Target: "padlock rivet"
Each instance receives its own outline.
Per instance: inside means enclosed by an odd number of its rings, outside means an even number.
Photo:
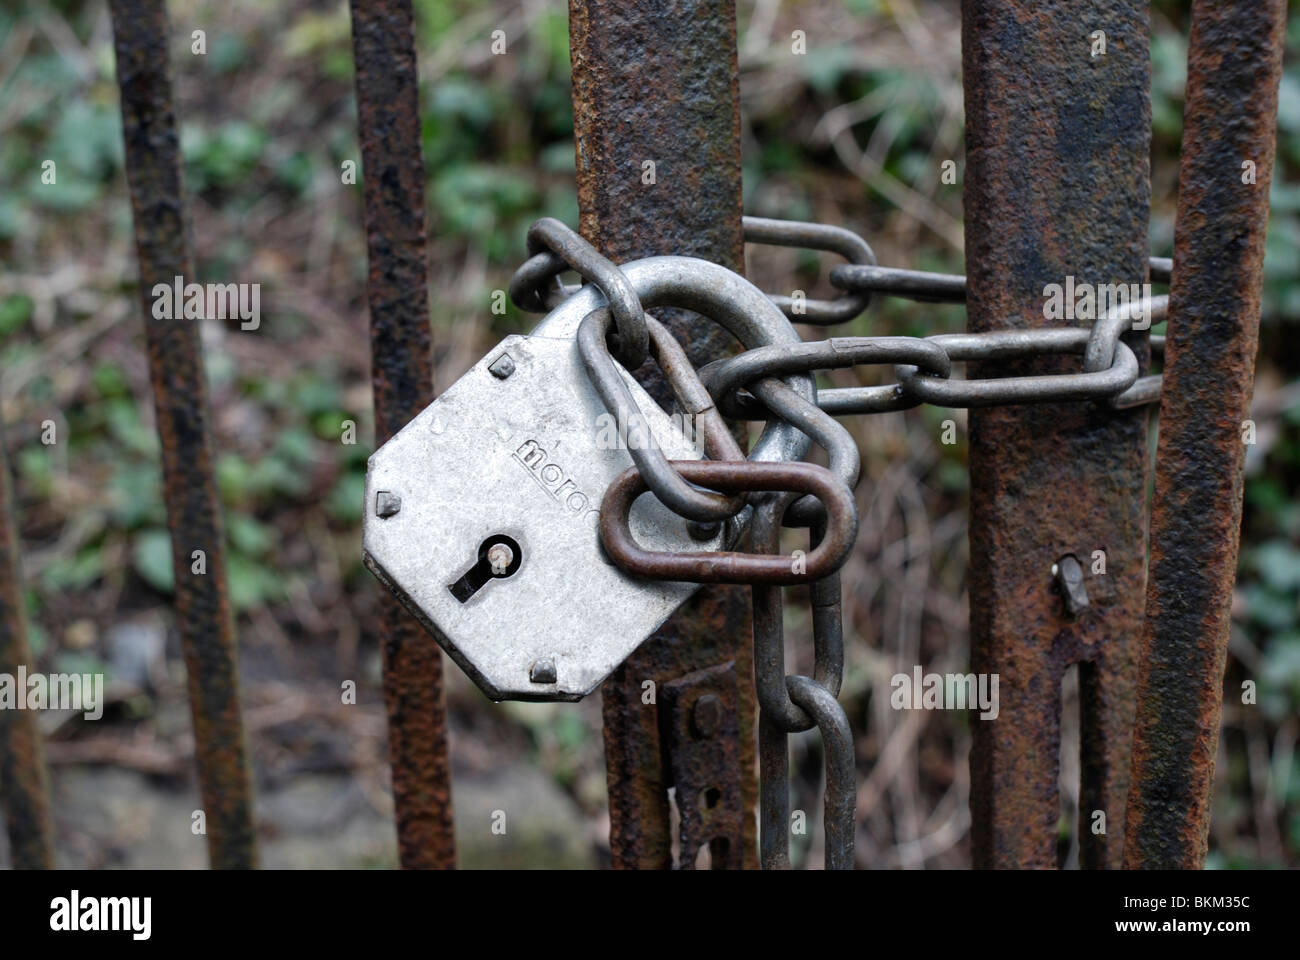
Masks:
[[[557,674],[554,660],[545,657],[534,662],[530,669],[530,681],[537,684],[553,684],[557,682]]]
[[[376,515],[382,518],[388,518],[398,513],[401,508],[401,496],[391,491],[377,491],[376,502]]]
[[[498,379],[505,380],[515,372],[516,366],[509,354],[504,353],[488,367],[490,373]]]

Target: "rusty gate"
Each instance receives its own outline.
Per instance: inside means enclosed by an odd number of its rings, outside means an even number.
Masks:
[[[999,725],[976,725],[971,762],[972,856],[977,867],[1054,867],[1062,671],[1078,663],[1083,711],[1081,808],[1112,811],[1114,829],[1080,838],[1085,868],[1203,866],[1242,501],[1242,424],[1251,397],[1285,10],[1284,0],[1194,0],[1174,261],[1148,261],[1149,27],[1144,4],[962,0],[967,153],[964,181],[967,277],[928,280],[929,298],[966,302],[971,333],[1044,327],[1040,291],[1056,277],[1084,275],[1112,284],[1171,278],[1152,517],[1147,523],[1147,407],[1081,404],[979,406],[970,418],[972,589],[972,670],[1009,676]],[[188,674],[199,779],[213,868],[256,868],[256,830],[240,704],[234,620],[226,588],[210,424],[197,325],[153,319],[147,290],[192,272],[167,47],[166,0],[111,0],[124,138],[176,584],[175,608]],[[762,223],[743,225],[735,0],[569,0],[580,234],[616,264],[661,254],[699,257],[741,272],[746,241],[766,240]],[[755,689],[750,599],[739,585],[707,585],[612,674],[601,689],[614,866],[659,869],[674,866],[668,788],[675,786],[683,811],[680,866],[694,866],[688,852],[709,845],[714,867],[758,867],[758,741],[767,764],[784,765],[785,735],[760,737]],[[415,35],[411,0],[350,0],[362,155],[376,444],[382,444],[434,398]],[[386,591],[377,611],[401,866],[446,869],[456,864],[440,651],[419,623]],[[40,738],[29,713],[0,712],[0,794],[16,867],[52,867],[54,841]],[[0,673],[30,663],[7,464],[0,467]],[[686,311],[666,311],[664,322],[699,367],[730,352],[721,329]],[[1124,344],[1145,372],[1151,344],[1120,321],[1090,337],[1084,370],[1103,371]],[[672,190],[629,192],[625,186],[666,143],[691,143]],[[985,354],[977,369],[983,378],[1064,375],[1077,360]],[[1112,39],[1104,68],[1079,69],[1076,47],[1100,23]],[[1109,575],[1081,587],[1078,558],[1105,553]],[[804,245],[847,252],[838,278],[874,268],[852,252],[805,236]],[[656,400],[668,401],[670,385],[652,364],[636,374]],[[874,289],[906,293],[909,280],[898,270]],[[657,708],[645,709],[640,696],[648,679],[662,691]],[[189,558],[201,549],[208,575],[189,576]],[[1254,186],[1242,186],[1242,161],[1258,170]],[[784,863],[764,837],[762,864]],[[681,803],[707,787],[711,803]]]

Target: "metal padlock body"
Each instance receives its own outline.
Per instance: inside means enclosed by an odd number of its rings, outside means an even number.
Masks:
[[[369,458],[363,540],[365,563],[441,644],[454,661],[494,700],[577,700],[589,693],[696,590],[699,585],[634,579],[614,566],[602,555],[597,528],[600,501],[610,482],[633,463],[627,450],[609,442],[605,406],[586,375],[575,338],[581,319],[605,303],[602,293],[590,286],[564,301],[528,336],[509,336]],[[787,318],[752,284],[726,268],[694,258],[656,257],[621,265],[645,306],[683,306],[716,320],[749,347],[799,340]],[[684,520],[647,495],[632,510],[630,526],[637,543],[652,550],[701,551],[721,549],[720,539],[693,541]],[[697,450],[632,377],[619,369],[668,459],[700,459]],[[521,556],[510,575],[488,580],[465,598],[452,590],[482,559],[482,546],[507,537]],[[808,448],[809,438],[784,424],[770,424],[756,444],[751,460],[799,460]],[[787,381],[804,396],[816,398],[812,377],[798,376]]]

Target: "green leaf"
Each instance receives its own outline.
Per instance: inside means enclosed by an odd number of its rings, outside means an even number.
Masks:
[[[85,590],[103,575],[103,553],[100,545],[92,545],[84,548],[73,555],[57,558],[46,567],[41,578],[42,586],[50,593]]]
[[[102,362],[96,367],[92,376],[92,382],[96,390],[103,399],[116,398],[126,398],[130,397],[129,385],[125,374],[121,367],[114,363]]]
[[[253,517],[245,513],[232,513],[227,520],[227,536],[234,550],[251,558],[261,556],[270,548],[273,539],[271,530]]]
[[[28,623],[28,645],[33,658],[39,658],[48,646],[48,635],[42,626],[34,620]]]
[[[131,399],[118,397],[108,400],[103,408],[110,435],[124,447],[135,452],[152,456],[158,449],[157,436],[153,430],[143,424],[140,419],[138,407]]]
[[[351,524],[360,523],[364,502],[365,475],[357,473],[347,473],[339,478],[327,497],[326,508],[328,512],[334,519]]]
[[[40,206],[55,212],[78,212],[94,205],[100,200],[100,190],[97,182],[69,179],[70,173],[60,173],[57,183],[51,184],[39,184],[30,191],[30,198]]]
[[[315,458],[315,440],[312,432],[300,426],[290,426],[281,431],[277,437],[273,449],[274,454],[297,467],[304,467],[312,463]]]
[[[141,532],[134,537],[132,545],[132,561],[134,569],[149,585],[160,592],[171,594],[174,590],[174,577],[170,536],[165,529],[152,528]]]
[[[1300,550],[1285,540],[1272,540],[1254,549],[1251,553],[1253,566],[1265,582],[1276,589],[1283,591],[1300,589]]]
[[[165,519],[161,489],[160,468],[155,462],[118,464],[114,466],[109,485],[110,501],[110,515],[115,526],[128,530],[161,524]]]
[[[1269,717],[1279,721],[1294,713],[1296,705],[1300,703],[1300,632],[1292,631],[1273,636],[1266,649],[1260,671],[1259,703]]]
[[[53,489],[53,462],[49,446],[30,446],[19,450],[15,458],[18,473],[35,491],[44,496],[48,496]]]
[[[282,593],[279,585],[282,581],[268,568],[239,554],[231,554],[227,564],[227,576],[230,601],[235,610],[245,610],[279,598]]]
[[[1280,83],[1278,94],[1278,112],[1277,125],[1280,131],[1300,131],[1300,80],[1289,71],[1284,71]]]
[[[102,660],[92,653],[79,651],[60,651],[53,657],[56,672],[74,674],[104,674],[105,683],[111,680],[112,674]]]
[[[217,484],[223,501],[228,504],[243,504],[251,497],[252,487],[252,470],[238,454],[226,453],[218,456],[216,467]]]
[[[308,416],[338,411],[341,403],[339,387],[335,381],[311,372],[294,378],[293,387],[290,394],[297,409]]]
[[[454,118],[465,121],[473,128],[484,129],[494,118],[493,89],[490,85],[459,78],[450,78],[436,85],[428,102],[427,112],[437,117]]]
[[[23,294],[14,294],[5,298],[0,304],[0,336],[7,336],[24,326],[32,315],[33,301],[27,296]]]
[[[1288,598],[1265,586],[1257,584],[1250,584],[1241,586],[1241,592],[1252,622],[1273,630],[1278,630],[1294,627],[1297,622],[1298,611],[1294,596]]]
[[[294,194],[299,196],[305,193],[310,186],[314,176],[314,164],[310,155],[302,151],[297,151],[280,161],[277,165],[275,171],[276,180]]]

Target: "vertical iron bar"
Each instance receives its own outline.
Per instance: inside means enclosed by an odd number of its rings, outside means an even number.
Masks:
[[[693,255],[743,271],[738,64],[734,0],[569,0],[578,193],[582,234],[615,262],[658,254]],[[613,862],[619,868],[670,868],[669,771],[663,759],[657,706],[643,702],[646,681],[662,684],[689,673],[734,660],[739,687],[738,740],[730,754],[737,759],[743,795],[743,836],[729,838],[733,849],[743,849],[745,866],[755,866],[754,704],[746,590],[735,587],[706,587],[605,682],[602,690]],[[714,323],[687,314],[665,311],[663,317],[697,366],[726,353],[728,336]],[[663,380],[651,367],[637,376],[661,403],[669,396]]]
[[[169,28],[164,0],[110,0],[121,101],[126,161],[140,270],[140,287],[163,465],[164,491],[173,556],[176,618],[186,661],[201,794],[208,832],[210,860],[214,868],[254,868],[257,860],[249,771],[240,713],[236,641],[225,576],[222,519],[214,483],[206,382],[201,359],[199,323],[180,318],[160,319],[154,316],[154,286],[193,282],[193,270],[184,211],[181,165],[172,100],[168,51]],[[200,550],[206,573],[196,573]]]
[[[0,807],[5,819],[10,844],[12,867],[19,869],[51,869],[54,865],[54,846],[46,770],[43,760],[42,740],[34,712],[24,710],[0,709]],[[17,527],[13,512],[13,493],[4,441],[0,434],[0,673],[16,677],[19,665],[34,671],[35,665],[28,643]],[[24,697],[27,691],[19,689],[16,696]]]
[[[1001,707],[997,720],[972,720],[972,854],[976,867],[1054,867],[1056,863],[1061,678],[1066,666],[1079,661],[1083,709],[1080,855],[1083,866],[1119,866],[1136,668],[1134,651],[1142,617],[1145,532],[1146,414],[1140,409],[1117,413],[1077,402],[970,411],[972,669],[999,675]],[[1132,0],[1101,0],[1086,5],[1064,0],[962,0],[963,68],[967,125],[965,195],[970,330],[1056,325],[1043,315],[1047,283],[1138,283],[1146,279],[1150,116],[1147,6]],[[1052,586],[1051,566],[1066,554],[1075,554],[1091,572],[1093,551],[1104,550],[1106,574],[1088,577],[1092,611],[1077,623],[1069,620]],[[1056,359],[980,365],[982,377],[1063,372],[1078,360]],[[1106,815],[1106,833],[1095,836],[1089,828],[1098,809]],[[1105,52],[1097,52],[1095,31],[1105,33]],[[1145,368],[1145,341],[1134,343]]]
[[[740,769],[735,753],[737,738],[737,687],[734,663],[729,662],[667,682],[658,693],[667,722],[663,732],[673,745],[666,760],[674,782],[679,813],[680,868],[687,870],[696,869],[698,853],[706,846],[710,852],[710,869],[742,869],[744,850],[733,844],[732,837],[743,836],[742,784],[732,778]]]
[[[432,341],[428,305],[423,162],[412,0],[350,0],[369,266],[368,277],[376,447],[384,443],[433,400]],[[456,866],[441,653],[437,644],[391,593],[376,586],[379,607],[378,634],[383,653],[384,685],[389,727],[389,747],[401,865],[408,869],[447,869]]]
[[[1198,869],[1204,866],[1241,518],[1244,456],[1243,427],[1249,414],[1258,337],[1262,274],[1286,8],[1285,0],[1197,0],[1193,5],[1170,309],[1157,452],[1146,619],[1142,635],[1132,774],[1124,863],[1129,868]],[[1253,164],[1254,181],[1247,183],[1247,164]]]

